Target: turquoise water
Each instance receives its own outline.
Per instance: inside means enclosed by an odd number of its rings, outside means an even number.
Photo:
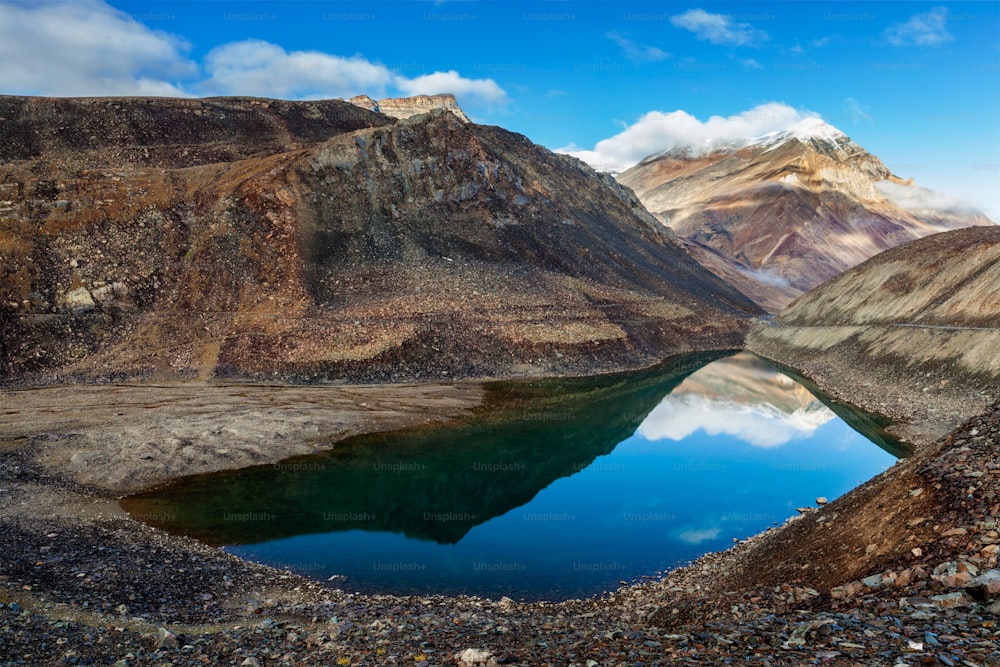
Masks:
[[[240,556],[289,569],[351,591],[411,594],[450,593],[521,599],[561,599],[597,594],[673,567],[780,523],[822,495],[832,500],[892,465],[900,452],[879,431],[878,421],[840,405],[836,409],[883,446],[876,446],[797,383],[749,353],[723,359],[700,356],[678,358],[653,371],[585,379],[496,385],[490,407],[464,423],[351,439],[329,453],[242,471],[190,478],[123,502],[134,515],[161,518],[157,525],[219,545]]]

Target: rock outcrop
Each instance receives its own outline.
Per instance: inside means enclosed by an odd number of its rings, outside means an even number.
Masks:
[[[798,298],[771,323],[757,326],[747,341],[750,349],[798,369],[852,402],[912,424],[922,423],[941,430],[978,413],[994,401],[1000,386],[1000,227],[990,226],[944,232],[886,251]]]
[[[366,95],[354,96],[349,102],[370,111],[381,113],[396,119],[404,119],[416,115],[427,113],[436,109],[445,109],[464,122],[470,122],[452,94],[438,94],[436,95],[422,95],[398,98],[386,98],[376,101]]]
[[[694,257],[773,313],[801,294],[882,251],[930,234],[971,225],[988,225],[992,222],[979,212],[962,207],[942,208],[940,204],[920,204],[935,201],[933,194],[897,177],[878,159],[831,126],[811,118],[792,128],[730,147],[718,147],[708,152],[681,149],[650,157],[618,176],[619,181],[633,189],[647,208],[687,243]]]
[[[398,122],[340,101],[290,103],[270,100],[160,100],[139,99],[67,100],[3,98],[4,163],[0,164],[2,264],[0,268],[0,366],[4,380],[130,377],[248,377],[306,381],[377,381],[589,372],[647,365],[671,352],[739,345],[754,304],[692,260],[629,191],[571,158],[558,156],[509,131],[469,124],[442,110]]]

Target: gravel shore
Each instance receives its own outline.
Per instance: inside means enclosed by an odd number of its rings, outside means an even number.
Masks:
[[[120,514],[113,493],[35,456],[29,439],[3,441],[0,455],[0,665],[441,665],[446,664],[589,665],[1000,665],[1000,572],[996,558],[1000,545],[1000,403],[849,494],[723,552],[705,556],[693,565],[594,599],[531,603],[473,598],[365,596],[333,589],[296,575],[247,562],[194,541],[167,535]]]

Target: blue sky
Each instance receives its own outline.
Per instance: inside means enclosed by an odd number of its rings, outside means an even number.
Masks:
[[[816,113],[884,160],[898,175],[971,201],[1000,221],[1000,2],[794,2],[766,3],[656,2],[348,2],[251,0],[242,2],[178,0],[0,0],[0,93],[62,96],[118,94],[194,95],[241,94],[289,98],[346,97],[364,92],[374,97],[452,91],[474,121],[502,125],[551,148],[589,148],[639,122],[680,123],[698,136],[719,126],[759,134]],[[651,154],[665,147],[634,145],[628,154]]]

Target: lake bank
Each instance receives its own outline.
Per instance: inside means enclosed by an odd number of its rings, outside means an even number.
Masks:
[[[486,649],[507,664],[580,663],[616,664],[665,660],[695,664],[730,658],[750,663],[797,664],[816,658],[889,661],[892,657],[954,655],[954,642],[970,660],[998,659],[989,598],[974,599],[974,577],[957,576],[971,565],[979,576],[996,566],[989,481],[999,465],[996,449],[1000,420],[995,409],[989,417],[976,421],[831,504],[670,575],[593,600],[527,604],[471,598],[358,596],[331,590],[299,576],[248,563],[189,539],[171,537],[115,513],[107,492],[32,462],[22,443],[5,440],[0,478],[3,551],[14,556],[4,563],[0,585],[0,654],[14,656],[10,664],[54,663],[68,652],[105,661],[126,659],[126,664],[195,664],[205,657],[220,664],[386,664],[453,663],[453,653],[470,648]],[[169,635],[156,634],[161,626],[182,637],[175,648]],[[878,586],[859,582],[880,574]],[[900,626],[879,620],[886,616],[898,617]],[[925,642],[926,632],[948,639]],[[39,420],[38,432],[56,433]]]
[[[1000,331],[958,327],[950,328],[893,325],[837,326],[794,326],[771,322],[758,322],[751,330],[746,343],[747,349],[794,370],[831,396],[893,420],[896,424],[890,431],[918,447],[937,440],[966,420],[986,410],[1000,394]]]

